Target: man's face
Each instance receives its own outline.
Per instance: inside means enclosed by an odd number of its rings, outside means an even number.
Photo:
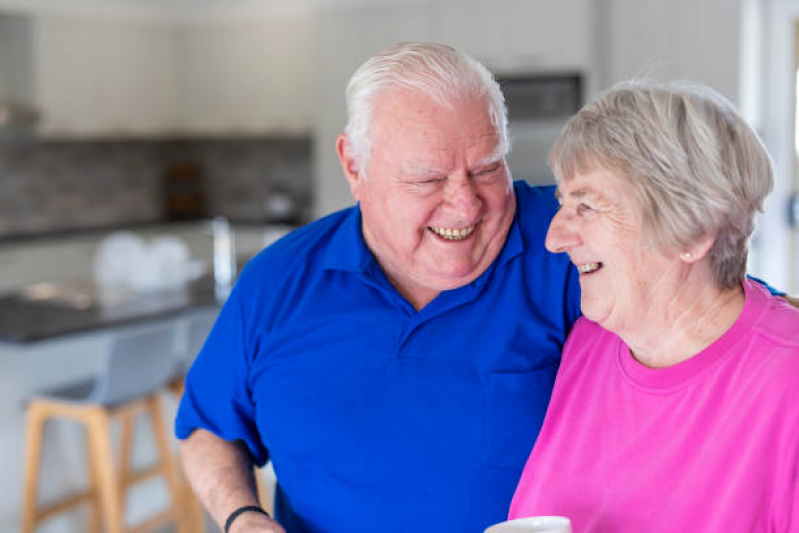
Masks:
[[[373,147],[365,173],[343,152],[344,138],[339,138],[339,154],[354,197],[360,202],[363,218],[363,233],[368,246],[395,287],[419,310],[441,291],[466,285],[486,270],[502,249],[514,215],[515,203],[510,174],[506,165],[499,135],[489,116],[487,102],[481,99],[454,100],[451,108],[441,105],[428,96],[402,90],[392,90],[379,96],[375,106],[371,131]]]

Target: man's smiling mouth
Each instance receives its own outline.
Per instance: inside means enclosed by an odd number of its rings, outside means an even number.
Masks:
[[[462,228],[447,228],[430,226],[427,228],[437,235],[447,240],[458,241],[465,239],[473,233],[477,225],[475,224]]]

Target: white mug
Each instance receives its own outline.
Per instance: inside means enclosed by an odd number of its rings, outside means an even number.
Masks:
[[[486,529],[484,533],[572,533],[571,523],[568,518],[556,516],[538,516],[511,520],[496,524]]]

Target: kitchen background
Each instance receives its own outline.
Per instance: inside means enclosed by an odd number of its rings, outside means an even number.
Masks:
[[[794,220],[799,217],[799,200],[789,203],[799,184],[795,176],[796,22],[799,18],[798,0],[329,0],[0,0],[0,295],[0,307],[25,288],[45,281],[65,286],[93,280],[99,246],[116,231],[130,231],[146,240],[165,235],[181,239],[199,275],[212,272],[214,240],[208,220],[220,214],[231,221],[239,264],[291,228],[351,203],[336,157],[333,142],[345,123],[344,88],[351,73],[371,54],[401,40],[445,41],[474,55],[499,76],[508,94],[514,145],[509,161],[514,176],[542,184],[551,180],[544,156],[562,124],[578,105],[615,81],[639,75],[696,79],[712,85],[735,103],[761,134],[774,158],[778,181],[754,240],[750,271],[793,293],[799,293],[799,239]],[[0,342],[0,532],[17,531],[19,517],[23,418],[19,401],[32,389],[91,372],[116,329],[100,327],[31,342]],[[60,426],[47,449],[53,471],[44,498],[83,481],[79,432]],[[41,532],[81,531],[81,517],[49,523]],[[160,497],[158,490],[144,490],[130,508],[133,515]],[[180,323],[186,317],[176,311],[167,318]],[[141,461],[151,452],[144,446]]]

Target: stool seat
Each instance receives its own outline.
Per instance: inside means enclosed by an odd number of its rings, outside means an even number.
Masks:
[[[97,379],[93,378],[89,378],[48,389],[42,390],[37,392],[24,400],[26,406],[32,401],[39,399],[45,399],[55,401],[73,402],[82,404],[95,403],[92,398],[92,393],[96,388]]]
[[[189,533],[184,524],[179,481],[169,450],[169,445],[158,394],[163,388],[175,365],[175,333],[172,324],[162,324],[116,335],[97,375],[34,392],[25,401],[27,424],[26,462],[22,517],[22,533],[33,533],[38,524],[56,514],[83,504],[89,504],[91,508],[88,532],[99,533],[101,525],[106,533],[143,532],[172,521],[179,533]],[[54,504],[42,507],[37,501],[40,467],[46,422],[52,419],[69,419],[84,424],[88,436],[86,453],[90,485],[85,492],[69,495]],[[160,476],[165,480],[171,501],[171,507],[133,528],[128,528],[124,523],[125,498],[129,487],[152,476]],[[134,473],[130,467],[135,416],[146,415],[149,419],[158,453],[158,462],[150,468]],[[112,419],[121,422],[121,449],[117,465],[113,453],[110,429]]]

